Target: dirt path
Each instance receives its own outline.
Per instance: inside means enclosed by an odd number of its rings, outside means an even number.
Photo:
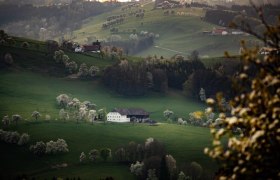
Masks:
[[[188,54],[180,51],[179,51],[171,49],[158,46],[153,46],[156,48],[165,50],[177,53],[184,54]]]

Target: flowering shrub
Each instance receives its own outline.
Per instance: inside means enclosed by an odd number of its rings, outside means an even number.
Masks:
[[[3,141],[7,143],[13,144],[24,145],[28,143],[30,138],[28,134],[27,133],[23,133],[21,136],[17,131],[5,131],[1,129],[0,130],[0,141]]]

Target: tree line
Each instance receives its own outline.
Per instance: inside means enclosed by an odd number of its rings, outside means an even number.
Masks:
[[[140,62],[130,62],[126,60],[122,60],[107,68],[103,71],[102,81],[106,86],[120,94],[130,96],[139,96],[144,95],[151,91],[166,93],[170,87],[171,88],[182,90],[189,96],[199,99],[199,92],[201,88],[205,89],[206,97],[213,97],[218,92],[223,92],[226,97],[231,97],[233,93],[230,88],[231,78],[234,75],[232,69],[238,67],[238,61],[227,61],[233,67],[226,66],[223,64],[217,64],[211,68],[206,68],[200,60],[186,60],[181,56],[175,56],[174,58],[168,59],[154,57],[150,57]]]
[[[13,34],[37,39],[41,39],[40,38],[40,32],[44,36],[48,35],[47,38],[50,39],[55,36],[61,35],[72,31],[78,28],[82,25],[82,20],[86,19],[86,18],[110,11],[120,5],[119,3],[102,3],[95,1],[74,1],[71,3],[66,5],[60,6],[42,6],[36,7],[29,4],[20,5],[16,4],[0,4],[0,18],[1,20],[0,25]],[[43,37],[42,40],[46,40]],[[55,35],[52,34],[55,32]]]
[[[234,21],[238,16],[242,16],[242,18],[238,18],[247,21],[246,23],[250,24],[253,28],[254,27],[261,24],[261,23],[258,18],[258,15],[253,7],[251,6],[234,5],[229,8],[228,7],[220,6],[218,8],[214,9],[208,9],[206,12],[204,19],[205,21],[218,25],[225,26],[229,26],[233,20]],[[267,5],[263,5],[265,6],[262,6],[264,18],[265,21],[270,24],[276,24],[278,20],[278,16],[280,12],[280,6]]]

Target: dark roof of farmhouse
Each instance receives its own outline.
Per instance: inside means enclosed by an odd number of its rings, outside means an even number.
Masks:
[[[135,115],[144,115],[146,116],[150,114],[144,110],[140,108],[115,108],[114,107],[113,112],[117,112],[121,114],[122,115],[132,115],[130,116]]]

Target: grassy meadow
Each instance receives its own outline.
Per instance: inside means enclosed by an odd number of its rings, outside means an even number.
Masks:
[[[119,147],[132,141],[143,143],[147,138],[152,137],[157,139],[165,144],[168,153],[173,155],[177,162],[177,166],[194,161],[199,162],[207,173],[213,173],[216,166],[203,152],[204,147],[210,146],[211,136],[208,128],[189,126],[181,126],[174,124],[166,124],[162,112],[167,109],[173,110],[176,116],[187,118],[189,113],[198,110],[204,111],[205,105],[183,95],[181,91],[171,89],[165,94],[156,93],[152,92],[142,97],[125,97],[117,94],[104,86],[97,80],[85,80],[73,79],[66,77],[62,66],[54,63],[52,55],[46,53],[45,43],[19,38],[15,38],[17,42],[13,47],[1,46],[0,53],[10,52],[14,60],[14,65],[10,67],[0,68],[0,117],[7,115],[19,114],[25,119],[17,125],[13,124],[8,127],[0,126],[6,130],[15,130],[21,133],[27,132],[31,137],[31,143],[27,146],[21,147],[0,142],[1,153],[0,158],[0,179],[7,179],[23,174],[40,179],[51,179],[54,175],[64,178],[78,176],[82,179],[100,179],[110,175],[116,179],[137,179],[129,172],[129,164],[120,164],[111,159],[106,162],[99,160],[95,163],[88,162],[84,164],[79,164],[79,155],[83,150],[86,154],[92,149],[111,148],[113,153]],[[98,108],[106,108],[107,112],[116,107],[131,108],[142,108],[151,113],[150,118],[161,123],[157,126],[149,126],[145,124],[134,124],[93,123],[85,122],[77,123],[71,120],[65,123],[58,119],[59,108],[55,98],[62,92],[83,101],[88,100],[96,104]],[[46,142],[59,138],[64,138],[68,144],[70,152],[65,154],[53,155],[48,155],[41,157],[37,157],[28,150],[29,145],[41,140]],[[102,69],[116,61],[109,58],[101,59],[95,55],[84,55],[67,52],[68,56],[79,64],[84,63],[97,66]],[[31,113],[36,110],[42,114],[38,122],[32,119]],[[51,168],[53,165],[67,163],[69,167],[58,169]],[[25,49],[19,45],[24,41],[29,41],[30,47]],[[138,61],[142,58],[128,57],[132,61]],[[45,120],[46,113],[52,117],[50,121]],[[211,66],[211,62],[207,61],[207,65]]]
[[[144,31],[152,32],[161,36],[155,40],[154,46],[134,55],[144,57],[151,55],[155,55],[159,56],[170,57],[176,54],[181,54],[185,56],[189,55],[194,50],[199,51],[200,55],[206,57],[216,57],[224,55],[224,51],[228,51],[235,55],[239,54],[240,42],[243,39],[255,41],[251,36],[218,36],[204,35],[202,31],[210,31],[217,26],[201,20],[206,11],[201,8],[182,8],[174,9],[175,13],[174,15],[163,15],[166,10],[158,9],[154,9],[154,2],[143,2],[141,8],[145,10],[145,15],[143,19],[132,16],[127,16],[123,24],[113,26],[118,28],[119,32],[115,34],[122,36],[122,39],[127,39],[131,33],[126,31],[136,29],[138,34],[139,32]],[[99,39],[104,40],[111,35],[110,28],[103,30],[102,25],[106,20],[106,18],[113,15],[117,15],[130,12],[131,11],[121,11],[121,7],[113,11],[106,13],[87,19],[79,30],[74,31],[73,36],[73,40],[82,43],[86,43],[88,37],[95,37]],[[177,15],[177,12],[184,12],[189,15],[181,16]],[[130,10],[134,11],[135,9]]]
[[[151,113],[151,118],[159,121],[163,121],[163,111],[167,109],[173,110],[176,115],[182,117],[188,117],[188,113],[198,110],[204,110],[205,106],[190,99],[188,99],[179,91],[171,90],[166,94],[151,93],[143,97],[125,97],[117,94],[104,87],[98,81],[87,81],[73,80],[66,78],[61,78],[51,77],[47,75],[42,75],[26,71],[16,71],[12,72],[8,71],[2,71],[0,78],[0,102],[1,100],[0,109],[0,116],[7,114],[21,114],[26,119],[30,119],[32,111],[36,110],[44,114],[49,114],[54,118],[58,118],[59,107],[57,106],[55,98],[60,94],[64,93],[77,98],[81,101],[88,100],[96,104],[98,109],[105,107],[107,111],[109,111],[114,108],[119,107],[127,108],[129,107],[142,108]]]
[[[38,122],[27,122],[21,123],[17,126],[12,126],[8,128],[20,132],[28,132],[31,137],[31,144],[41,140],[45,141],[54,140],[61,138],[65,139],[69,147],[69,153],[58,155],[47,155],[39,158],[27,151],[28,147],[19,147],[15,145],[0,143],[2,155],[1,154],[0,174],[25,174],[36,177],[43,178],[50,178],[54,176],[62,177],[79,176],[83,179],[98,179],[109,175],[119,179],[135,179],[129,172],[129,165],[116,163],[112,159],[107,162],[100,160],[94,164],[90,162],[83,164],[79,164],[79,156],[82,151],[86,153],[93,148],[99,149],[105,147],[111,148],[113,152],[117,148],[131,141],[142,143],[149,137],[153,137],[163,142],[167,149],[168,153],[172,154],[177,161],[178,165],[186,162],[197,161],[204,167],[206,172],[212,171],[215,167],[212,161],[203,154],[203,148],[210,145],[210,134],[208,129],[196,127],[172,125],[173,124],[161,124],[158,126],[149,126],[141,124],[134,125],[130,124],[92,124],[70,122],[64,123],[60,121],[56,121],[46,122],[42,121]],[[52,169],[51,166],[60,163],[67,163],[69,167],[60,169]]]
[[[207,157],[203,153],[203,148],[210,145],[210,136],[209,129],[190,126],[181,126],[174,124],[166,124],[163,115],[163,111],[168,108],[174,111],[175,114],[180,117],[187,117],[189,112],[200,110],[204,110],[205,106],[185,97],[180,91],[170,90],[167,94],[151,93],[143,97],[138,97],[130,98],[121,96],[102,86],[98,81],[70,79],[66,77],[54,76],[42,71],[43,66],[54,66],[53,62],[49,62],[48,59],[37,59],[32,55],[37,55],[43,57],[41,53],[25,50],[26,56],[21,57],[22,49],[14,48],[11,52],[19,57],[15,57],[15,66],[7,69],[0,69],[0,117],[7,115],[20,114],[25,119],[17,126],[12,124],[9,128],[0,127],[6,130],[15,130],[21,133],[25,132],[31,135],[31,144],[41,140],[45,141],[54,140],[61,138],[65,139],[69,146],[70,152],[65,154],[55,155],[49,155],[39,158],[35,156],[28,150],[28,146],[21,147],[0,142],[1,155],[0,170],[1,178],[7,179],[12,176],[24,174],[41,179],[50,179],[54,176],[65,177],[79,177],[83,179],[98,179],[103,178],[109,175],[117,179],[133,179],[137,178],[130,173],[128,164],[120,164],[112,160],[105,162],[100,160],[96,163],[79,164],[79,155],[83,150],[86,154],[93,148],[99,149],[105,147],[110,147],[114,153],[115,149],[132,141],[143,144],[146,138],[153,137],[159,140],[165,144],[168,153],[172,154],[177,161],[178,165],[195,161],[199,162],[204,168],[206,172],[213,172],[215,168],[214,163]],[[105,124],[82,122],[78,124],[72,121],[64,123],[58,119],[59,108],[56,103],[55,97],[62,93],[68,94],[72,97],[76,97],[82,101],[88,100],[97,104],[98,108],[106,108],[109,112],[112,108],[119,107],[136,107],[143,108],[151,113],[151,118],[163,123],[158,126],[149,126],[145,124],[113,124],[109,123]],[[31,118],[31,113],[35,110],[39,111],[42,115],[38,123]],[[67,163],[69,167],[60,169],[54,169],[50,166],[61,163]],[[44,120],[46,114],[52,115],[50,122]],[[83,61],[83,55],[79,61]]]

